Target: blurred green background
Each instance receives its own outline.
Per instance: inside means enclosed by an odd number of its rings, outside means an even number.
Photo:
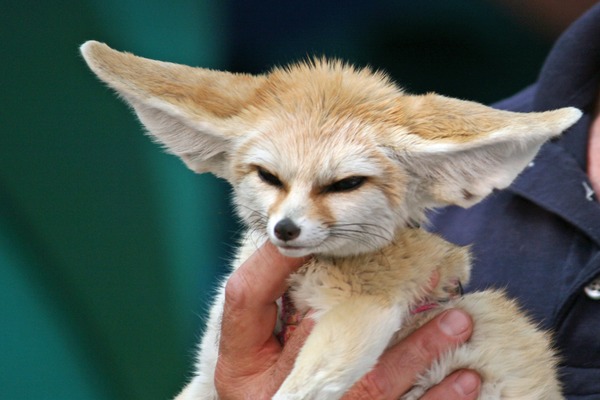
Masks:
[[[176,158],[164,154],[145,135],[131,112],[89,72],[78,53],[78,46],[89,38],[107,42],[113,47],[151,58],[234,71],[261,72],[272,66],[318,53],[335,56],[387,70],[412,92],[437,91],[444,94],[490,102],[508,95],[534,79],[553,38],[564,26],[514,7],[514,2],[475,0],[399,1],[341,1],[175,0],[1,1],[0,124],[0,399],[162,399],[171,398],[190,376],[193,354],[216,279],[224,272],[238,230],[227,198],[228,186],[214,177],[193,175]]]

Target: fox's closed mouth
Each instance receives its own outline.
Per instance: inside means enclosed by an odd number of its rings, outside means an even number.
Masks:
[[[281,246],[277,246],[279,247],[288,250],[296,250],[305,249],[308,247],[300,246],[287,245],[283,245]]]

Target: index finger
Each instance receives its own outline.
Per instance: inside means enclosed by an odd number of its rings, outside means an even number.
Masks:
[[[449,309],[440,314],[407,337],[387,350],[380,358],[378,364],[351,389],[346,399],[364,399],[377,398],[394,399],[398,398],[412,387],[417,376],[424,371],[444,352],[466,341],[472,333],[473,325],[471,317],[463,311],[458,309]]]
[[[225,292],[225,299],[222,326],[222,343],[226,346],[225,350],[235,351],[264,345],[272,337],[277,311],[275,301],[282,296],[287,288],[287,280],[288,276],[306,262],[307,258],[289,258],[282,255],[275,246],[268,242],[262,246],[231,275],[226,285]]]

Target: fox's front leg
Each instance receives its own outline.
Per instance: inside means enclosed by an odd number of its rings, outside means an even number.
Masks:
[[[318,320],[299,355],[292,371],[273,398],[279,400],[339,399],[358,380],[374,367],[379,357],[387,347],[394,333],[400,328],[405,312],[402,306],[386,304],[380,299],[365,296],[348,299],[323,314]]]

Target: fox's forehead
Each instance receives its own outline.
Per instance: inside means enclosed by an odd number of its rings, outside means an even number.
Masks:
[[[275,122],[247,135],[246,140],[239,148],[235,158],[237,163],[236,168],[240,173],[245,173],[254,166],[265,168],[285,181],[302,180],[318,184],[327,184],[334,180],[352,176],[380,176],[385,169],[383,154],[376,144],[369,126],[353,121],[337,121],[329,124],[311,123],[290,115],[288,120]]]
[[[267,75],[262,86],[257,92],[257,99],[274,112],[311,113],[313,118],[336,117],[359,113],[366,111],[370,114],[386,113],[395,106],[397,98],[404,93],[387,75],[381,72],[375,72],[368,68],[357,68],[337,60],[314,59],[303,63],[293,64],[285,68],[277,68]]]
[[[384,74],[365,69],[357,69],[341,62],[315,59],[309,62],[296,64],[289,67],[276,69],[270,73],[257,95],[258,101],[242,119],[247,123],[246,132],[239,138],[240,144],[233,159],[236,164],[235,169],[246,169],[250,165],[258,165],[278,174],[282,179],[297,179],[302,176],[318,181],[326,181],[353,175],[376,176],[384,169],[382,153],[377,147],[377,137],[382,134],[383,123],[403,92]]]

